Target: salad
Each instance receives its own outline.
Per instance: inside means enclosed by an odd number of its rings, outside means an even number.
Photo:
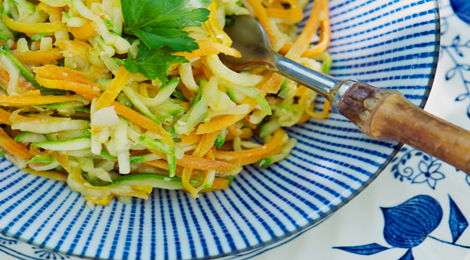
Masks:
[[[202,192],[227,189],[244,165],[251,164],[267,167],[288,157],[297,141],[286,134],[282,128],[305,122],[311,117],[324,118],[328,116],[329,105],[326,101],[322,112],[314,112],[316,93],[273,72],[261,69],[239,72],[232,71],[220,61],[218,54],[240,57],[240,53],[231,47],[232,40],[222,31],[229,15],[254,15],[264,27],[275,50],[306,66],[327,73],[331,65],[331,58],[326,51],[330,38],[327,0],[316,0],[301,35],[297,35],[297,25],[303,21],[303,9],[308,2],[304,0],[91,0],[2,0],[1,4],[0,39],[2,46],[0,50],[0,143],[4,157],[25,172],[67,183],[70,188],[85,197],[88,206],[107,205],[115,198],[126,204],[132,197],[147,198],[154,188],[185,190],[195,198]]]

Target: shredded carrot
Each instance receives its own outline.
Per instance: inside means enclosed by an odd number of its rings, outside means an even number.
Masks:
[[[181,139],[183,143],[187,145],[191,145],[194,144],[199,143],[202,138],[202,135],[198,135],[197,136],[196,131],[191,131],[189,135],[181,135]]]
[[[209,170],[213,170],[220,171],[220,172],[232,170],[238,167],[237,166],[237,165],[227,162],[215,160],[210,160],[203,158],[189,155],[185,155],[182,159],[177,159],[177,164],[182,166],[189,167],[194,169]]]
[[[99,109],[107,107],[114,101],[121,91],[123,87],[127,84],[130,79],[132,74],[128,73],[124,66],[121,66],[118,71],[115,78],[112,80],[110,84],[96,102],[96,107]]]
[[[217,17],[217,9],[218,9],[217,5],[217,1],[212,1],[212,3],[207,7],[210,11],[209,19],[205,22],[204,21],[204,25],[207,31],[208,31],[213,42],[220,42],[224,45],[226,46],[230,46],[232,45],[232,41],[228,35],[224,32],[219,23]]]
[[[302,57],[313,57],[318,55],[324,52],[328,47],[331,40],[331,33],[329,13],[328,0],[321,0],[322,12],[322,19],[320,28],[321,30],[320,37],[320,41],[314,46],[308,48],[302,53]],[[281,53],[287,53],[292,46],[289,44],[285,44],[280,50]],[[311,25],[308,21],[304,28],[306,29]],[[313,13],[310,16],[310,19],[313,15]],[[312,9],[312,12],[316,10]]]
[[[156,160],[145,162],[144,163],[144,164],[158,168],[166,170],[169,170],[168,162],[166,160],[160,159],[161,160]],[[183,168],[184,167],[177,165],[176,169],[176,173],[182,174],[181,173],[183,172]]]
[[[60,89],[65,90],[72,91],[80,95],[90,95],[97,96],[101,94],[98,89],[94,87],[87,84],[80,83],[62,80],[55,80],[43,78],[36,75],[36,79],[39,84],[45,87],[53,89]]]
[[[265,30],[271,42],[275,40],[276,40],[277,37],[276,37],[270,22],[268,14],[265,7],[263,5],[259,0],[246,0],[246,1],[252,8],[255,13],[256,17]]]
[[[141,83],[139,86],[139,91],[142,96],[148,98],[150,97],[148,93],[148,88],[149,84],[151,87],[151,84],[145,83]]]
[[[95,28],[95,25],[93,21],[89,21],[87,24],[81,27],[68,27],[69,32],[77,39],[86,40],[92,37],[97,34],[97,32]]]
[[[5,14],[3,14],[3,22],[4,20],[6,26],[12,30],[28,34],[52,33],[66,29],[65,25],[61,22],[57,21],[58,22],[44,23],[32,23],[22,22],[16,21],[10,18]]]
[[[10,79],[8,72],[2,67],[0,65],[0,82],[4,84],[6,86],[8,86]],[[33,90],[35,89],[31,83],[25,81],[21,76],[18,82],[18,87],[19,87],[24,90]]]
[[[79,99],[79,96],[30,96],[24,95],[6,96],[0,95],[0,105],[5,106],[13,106],[18,107],[30,105],[39,105],[59,103],[74,101],[78,101],[76,100]]]
[[[6,134],[2,128],[0,128],[0,145],[4,150],[10,154],[11,154],[19,159],[26,161],[30,160],[33,156],[32,156],[27,148],[22,144],[15,141],[9,136]]]
[[[188,60],[190,60],[194,58],[203,56],[208,55],[218,54],[221,52],[218,50],[213,46],[209,44],[203,44],[207,41],[201,42],[203,41],[197,41],[195,42],[199,44],[199,49],[192,51],[191,53],[187,52],[177,52],[173,55],[182,56]]]
[[[195,188],[191,185],[189,181],[190,181],[192,175],[193,169],[188,167],[184,167],[182,175],[182,181],[183,185],[188,192],[190,192],[193,197],[193,198],[197,198],[197,192]]]
[[[62,58],[63,58],[63,54],[62,54],[60,49],[56,47],[49,50],[33,51],[17,52],[12,54],[22,63],[27,64],[46,63],[58,60]]]
[[[195,42],[199,44],[199,49],[195,50],[194,51],[190,53],[186,52],[178,52],[173,55],[175,55],[182,56],[189,60],[198,57],[222,53],[231,56],[239,58],[241,55],[239,51],[230,47],[227,46],[220,43],[210,41],[206,40],[199,40]]]
[[[274,136],[270,143],[266,144],[261,147],[247,150],[239,151],[215,151],[214,154],[216,159],[230,161],[228,162],[237,161],[241,161],[251,157],[255,157],[264,155],[269,153],[275,149],[281,144],[283,137],[285,133],[282,129],[275,130]]]
[[[282,5],[278,6],[281,8],[266,8],[266,9],[268,16],[273,17],[284,19],[293,21],[291,22],[293,23],[297,23],[301,21],[303,17],[303,11],[301,5],[295,0],[286,0],[282,1],[290,5],[290,9],[286,11]]]
[[[321,119],[328,118],[329,114],[330,106],[330,102],[327,100],[326,99],[323,108],[322,113],[320,114],[315,113],[312,109],[306,109],[305,111],[308,115],[312,117]]]
[[[238,115],[224,115],[213,118],[210,122],[204,123],[199,125],[196,131],[196,134],[204,134],[219,131],[232,125],[244,118],[247,114],[240,114]],[[246,99],[248,100],[242,103],[244,104],[248,104],[250,107],[249,111],[250,111],[258,104],[252,99]]]
[[[41,2],[37,5],[36,10],[38,11],[42,11],[48,14],[49,16],[49,20],[53,22],[60,21],[61,21],[62,17],[62,10],[64,10],[60,7],[53,7],[49,5],[42,2]]]
[[[260,84],[257,85],[257,89],[259,90],[261,94],[265,95],[269,93],[271,94],[279,92],[279,90],[284,80],[284,77],[272,71],[269,71],[265,76],[263,80]]]
[[[181,88],[183,94],[187,100],[191,100],[189,99],[194,98],[196,97],[195,93],[194,93],[187,88],[184,84],[180,84]]]
[[[114,109],[118,115],[125,117],[125,118],[139,126],[150,131],[154,133],[160,134],[159,126],[156,122],[145,116],[125,106],[118,102],[114,101],[113,101],[111,105],[114,106]]]
[[[224,190],[229,188],[229,180],[221,178],[215,178],[209,191],[216,190]]]
[[[64,67],[60,67],[55,65],[45,65],[45,66],[34,68],[37,77],[41,77],[47,79],[62,80],[81,83],[96,87],[102,91],[105,87],[97,83],[89,80],[85,77],[85,73],[75,70]]]
[[[296,122],[296,124],[302,124],[306,122],[310,119],[311,116],[305,112],[304,112],[302,116],[299,120],[299,121]]]
[[[320,42],[316,45],[305,50],[301,55],[303,57],[312,57],[320,54],[326,50],[329,44],[331,37],[331,31],[330,26],[329,15],[328,0],[321,0],[321,6],[322,15],[315,15],[315,11],[316,12],[321,9],[312,8],[312,12],[309,17],[309,21],[312,23],[307,23],[304,28],[304,30],[311,30],[312,25],[316,25],[313,23],[317,23],[320,18],[324,18],[321,21],[321,33]],[[264,28],[271,42],[275,42],[277,39],[270,22],[268,12],[259,0],[246,0],[250,5],[254,11],[256,16],[261,24]],[[288,52],[293,47],[291,43],[285,43],[283,47],[278,51],[284,54]],[[320,1],[315,1],[315,4],[319,4]],[[311,37],[307,39],[311,40]],[[315,27],[318,28],[318,25]]]
[[[294,44],[289,50],[285,56],[290,59],[294,60],[298,60],[305,51],[309,45],[313,36],[314,36],[318,29],[320,25],[320,21],[319,17],[321,16],[323,2],[319,1],[315,1],[313,7],[312,12],[302,32],[299,36]]]
[[[214,131],[216,132],[209,133],[204,135],[196,148],[193,153],[193,156],[203,157],[204,156],[209,152],[214,143],[218,136],[220,132],[221,131]]]
[[[53,156],[66,171],[70,172],[71,170],[69,162],[69,159],[68,155],[62,154],[58,152],[54,152],[53,155]]]
[[[9,120],[9,119],[11,115],[12,114],[2,109],[0,109],[0,124],[4,124],[11,125],[10,121]]]
[[[34,146],[30,145],[29,147],[29,151],[32,155],[37,156],[51,156],[52,152],[52,151],[47,150],[41,151],[41,148]]]
[[[29,168],[21,170],[23,171],[33,175],[50,179],[62,182],[67,182],[67,177],[69,176],[65,173],[56,171],[36,171],[30,168]]]
[[[232,170],[238,167],[238,165],[229,162],[217,160],[211,160],[191,155],[184,155],[183,159],[177,159],[177,165],[194,169],[205,170],[215,170],[220,172]],[[163,153],[155,150],[149,149],[154,153],[159,156],[165,159],[166,155]],[[153,160],[149,162],[145,162],[145,164],[152,165]],[[157,167],[159,166],[154,165]]]
[[[256,129],[257,127],[258,126],[250,122],[250,116],[248,115],[244,117],[245,122],[246,122],[251,129]]]

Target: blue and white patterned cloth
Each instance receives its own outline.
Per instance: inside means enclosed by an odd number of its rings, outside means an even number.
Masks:
[[[250,259],[263,260],[290,259],[418,259],[468,259],[470,255],[470,233],[468,229],[470,218],[470,177],[447,164],[408,146],[404,146],[391,163],[375,181],[356,198],[322,223],[274,248],[268,248]],[[440,59],[436,77],[426,110],[457,125],[470,130],[470,0],[441,0],[440,4],[442,33]],[[76,260],[80,258],[58,254],[0,235],[0,260],[16,259],[33,260],[48,259],[61,260],[65,259]]]

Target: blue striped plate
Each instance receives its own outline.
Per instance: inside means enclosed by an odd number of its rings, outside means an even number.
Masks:
[[[112,259],[203,259],[220,257],[231,258],[247,258],[285,242],[322,221],[364,189],[381,171],[397,151],[397,143],[372,140],[359,132],[354,125],[338,114],[332,114],[328,120],[314,120],[287,130],[289,135],[298,139],[298,144],[288,159],[267,169],[249,166],[235,179],[229,190],[205,194],[195,201],[185,192],[156,190],[149,200],[136,199],[130,204],[124,205],[114,201],[107,207],[97,207],[93,212],[85,206],[85,200],[78,194],[70,191],[65,184],[22,173],[5,160],[0,161],[0,229],[2,233],[54,251],[93,258]],[[330,0],[330,6],[333,37],[329,51],[335,60],[331,73],[340,78],[356,78],[379,87],[397,89],[414,103],[422,106],[427,98],[436,67],[439,43],[439,25],[437,0]]]

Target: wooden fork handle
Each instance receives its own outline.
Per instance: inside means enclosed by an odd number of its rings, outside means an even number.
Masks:
[[[362,132],[375,139],[385,139],[407,144],[413,147],[452,165],[470,175],[470,132],[434,116],[409,102],[400,92],[393,90],[380,89],[361,82],[357,82],[350,87],[344,94],[338,106],[339,113],[351,120]]]

